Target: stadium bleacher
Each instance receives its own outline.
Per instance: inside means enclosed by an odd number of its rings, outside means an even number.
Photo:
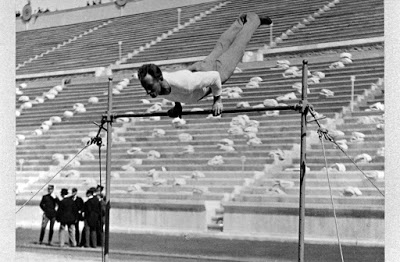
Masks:
[[[291,111],[281,111],[274,114],[252,112],[241,118],[237,115],[224,115],[219,118],[190,115],[184,117],[185,123],[166,118],[121,119],[113,124],[112,169],[111,193],[113,218],[111,227],[120,229],[183,230],[224,234],[255,233],[262,235],[280,235],[283,239],[295,236],[298,222],[300,113]],[[369,177],[364,177],[346,156],[331,143],[324,142],[334,200],[345,239],[359,243],[367,242],[382,246],[384,233],[384,198],[376,188],[384,192],[384,106],[383,95],[384,57],[381,49],[373,45],[350,46],[321,51],[274,54],[264,53],[264,61],[239,65],[242,72],[235,73],[225,85],[224,108],[238,108],[243,101],[251,107],[264,105],[274,99],[286,104],[297,104],[301,98],[295,83],[301,82],[301,76],[286,77],[286,69],[277,67],[277,60],[290,60],[290,67],[301,67],[303,57],[309,59],[309,73],[322,72],[323,76],[309,83],[308,100],[317,112],[326,117],[319,121],[330,131],[342,131],[334,139],[342,141],[346,152]],[[96,78],[92,75],[68,75],[53,78],[20,79],[16,82],[21,92],[17,97],[17,135],[23,135],[17,146],[17,205],[21,205],[44,185],[69,160],[82,149],[97,130],[93,122],[99,122],[107,106],[107,77]],[[20,67],[16,75],[48,73],[56,71],[108,66],[118,60],[118,41],[123,41],[123,56],[176,27],[176,9],[158,11],[67,26],[21,32],[17,33],[17,65],[103,23],[111,22]],[[137,53],[121,64],[178,59],[205,56],[212,49],[216,39],[239,13],[249,11],[271,14],[274,24],[274,39],[327,5],[327,1],[273,1],[267,5],[262,0],[246,1],[231,0],[214,2],[182,7],[182,23],[220,4],[226,3],[201,19],[175,32],[163,40]],[[378,37],[383,36],[383,1],[368,0],[369,8],[357,1],[330,1],[336,3],[281,41],[274,48]],[[307,232],[314,238],[328,239],[333,242],[336,237],[331,220],[332,209],[322,149],[318,139],[316,122],[310,122],[308,131],[306,208]],[[132,78],[133,69],[115,74],[113,86],[124,81],[129,83],[113,95],[114,113],[144,113],[151,107],[165,111],[172,105],[161,98],[149,99],[137,79]],[[88,187],[105,181],[105,163],[101,167],[101,179],[99,175],[99,152],[95,144],[85,149],[86,155],[79,158],[51,181],[59,187],[77,187],[82,196]],[[269,27],[258,29],[247,49],[252,52],[269,44]],[[351,53],[352,59],[340,68],[331,67],[344,51]],[[209,109],[212,101],[205,99],[194,105],[184,105],[184,110]],[[27,212],[41,213],[37,206],[42,196],[38,193],[28,205]],[[354,111],[350,110],[351,76],[355,76],[354,89],[355,98]],[[23,213],[20,224],[27,225],[36,217]],[[54,97],[45,96],[58,84],[63,87]],[[252,77],[260,77],[259,87],[247,86]],[[54,117],[61,119],[46,128],[42,124]],[[248,130],[232,130],[235,121]],[[28,96],[31,106],[20,100],[23,95]],[[235,95],[229,96],[229,89],[241,90]],[[104,145],[100,151],[104,161],[105,149]],[[291,99],[281,97],[292,93]],[[92,97],[98,98],[98,102],[91,102]],[[107,140],[102,132],[103,144]]]

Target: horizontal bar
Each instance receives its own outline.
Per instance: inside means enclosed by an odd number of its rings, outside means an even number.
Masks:
[[[224,110],[223,109],[222,114],[238,113],[253,112],[269,111],[280,110],[294,110],[296,111],[301,109],[303,107],[299,104],[295,104],[297,105],[285,106],[264,107],[262,108],[250,108],[230,109]],[[164,116],[168,116],[168,113],[164,111],[158,111],[160,112],[146,113],[122,114],[114,114],[113,117],[115,119],[125,117],[143,117]],[[199,115],[212,114],[212,110],[206,110],[202,111],[184,111],[180,114],[182,115]]]

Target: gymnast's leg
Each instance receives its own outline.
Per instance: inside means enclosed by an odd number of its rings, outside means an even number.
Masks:
[[[198,71],[206,71],[217,70],[211,67],[215,67],[215,62],[223,53],[227,51],[230,46],[235,39],[237,34],[243,27],[246,15],[244,13],[238,17],[226,31],[221,35],[213,49],[209,55],[203,60],[195,63],[187,68],[189,70],[193,72]]]
[[[245,17],[245,21],[241,30],[237,34],[235,39],[226,51],[216,60],[216,64],[217,70],[220,74],[222,83],[226,82],[230,77],[233,73],[237,65],[241,60],[244,54],[247,45],[251,39],[252,35],[257,29],[261,25],[273,23],[268,17],[264,17],[260,18],[257,14],[253,13],[247,13]]]

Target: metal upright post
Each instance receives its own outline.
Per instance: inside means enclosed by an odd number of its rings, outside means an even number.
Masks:
[[[354,87],[355,79],[355,75],[352,75],[351,78],[351,99],[350,103],[351,111],[352,113],[354,109],[354,91],[355,85]]]
[[[122,41],[118,41],[119,49],[119,61],[121,61],[122,57]]]
[[[177,9],[178,15],[177,22],[177,26],[180,27],[181,23],[181,13],[182,9],[180,8]]]
[[[306,160],[306,146],[307,124],[307,120],[308,106],[307,95],[308,85],[307,81],[308,77],[308,61],[303,59],[302,82],[302,89],[301,102],[303,107],[301,111],[301,138],[300,161],[300,181],[299,220],[299,228],[298,259],[299,262],[304,262],[304,240],[305,218],[305,197],[306,195],[305,188]]]
[[[109,254],[109,235],[110,213],[110,195],[111,161],[111,156],[112,134],[112,80],[112,76],[109,76],[108,97],[107,123],[107,143],[106,166],[106,205],[105,224],[104,247],[104,251],[103,258],[105,262],[108,262]]]
[[[270,47],[272,45],[273,41],[273,22],[270,26]]]

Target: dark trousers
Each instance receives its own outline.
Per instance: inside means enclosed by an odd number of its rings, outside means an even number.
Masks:
[[[260,20],[257,14],[249,12],[245,15],[247,21],[243,24],[242,20],[238,18],[220,37],[211,53],[202,61],[197,62],[186,69],[192,71],[217,71],[220,73],[221,81],[223,84],[228,80],[233,73],[237,65],[241,60],[244,54],[246,47],[255,31],[260,25]]]
[[[80,234],[79,225],[79,220],[76,224],[75,222],[75,234],[76,242],[79,246],[80,240],[79,242],[80,238]]]
[[[51,244],[54,230],[53,230],[56,219],[55,217],[53,218],[49,218],[44,214],[43,213],[42,220],[41,229],[39,242],[42,243],[44,238],[46,228],[49,221],[50,221],[50,225],[48,239],[48,243]]]
[[[103,246],[103,240],[104,236],[103,229],[103,223],[100,223],[100,220],[99,223],[99,224],[96,231],[97,237],[97,245],[99,246]]]
[[[90,247],[96,248],[97,246],[97,226],[93,226],[91,227],[88,223],[86,219],[85,221],[84,229],[85,233],[84,232],[85,237],[84,246],[87,247],[92,246]]]

